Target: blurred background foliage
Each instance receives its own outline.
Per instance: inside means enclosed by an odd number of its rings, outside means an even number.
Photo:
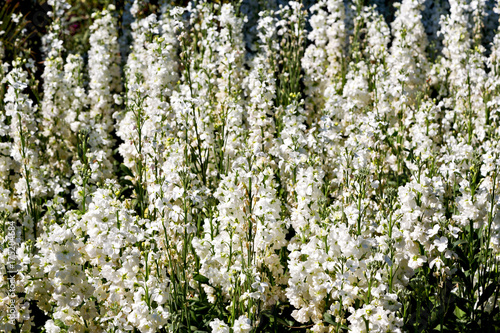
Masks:
[[[50,13],[52,9],[47,0],[3,0],[0,13],[0,31],[5,31],[0,37],[4,50],[3,62],[9,62],[18,57],[29,55],[38,62],[42,61],[41,40],[52,20]],[[65,48],[71,52],[83,54],[89,50],[89,28],[92,23],[92,13],[97,12],[112,4],[116,7],[116,13],[120,18],[126,5],[126,0],[68,0],[71,8],[65,15],[68,35],[64,36]],[[150,0],[137,16],[142,17],[158,12],[159,0]],[[186,6],[190,0],[173,0],[169,2],[173,5]],[[20,21],[15,23],[12,15],[21,15]],[[216,0],[217,3],[235,2],[230,0]]]

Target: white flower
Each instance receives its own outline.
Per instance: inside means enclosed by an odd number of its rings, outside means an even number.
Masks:
[[[230,331],[230,330],[227,324],[223,321],[217,318],[210,322],[209,324],[212,329],[212,333],[229,333]]]
[[[434,246],[437,247],[438,251],[440,252],[444,252],[446,249],[448,244],[448,240],[447,238],[443,236],[444,237],[436,238],[434,241]]]
[[[435,265],[438,270],[444,265],[444,263],[441,258],[437,257],[436,258],[432,260],[429,264],[429,267],[432,269]]]
[[[48,333],[59,333],[61,330],[61,328],[55,325],[54,321],[51,319],[49,320],[47,320],[44,326],[44,327],[47,332]]]
[[[19,23],[21,18],[22,18],[22,14],[20,13],[17,14],[13,13],[11,17],[13,23],[17,24]]]
[[[250,331],[251,329],[252,328],[250,319],[248,319],[244,314],[237,319],[235,321],[233,328],[234,333],[246,333]]]
[[[418,269],[420,267],[427,261],[427,257],[418,255],[414,255],[408,263],[408,266],[414,270]]]

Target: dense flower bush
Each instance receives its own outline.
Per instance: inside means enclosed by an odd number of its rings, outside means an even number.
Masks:
[[[404,0],[400,2],[321,0],[316,2],[246,1],[232,4],[201,0],[178,5],[163,0],[154,5],[144,0],[127,1],[92,13],[87,47],[71,49],[71,6],[64,0],[49,0],[51,21],[43,38],[43,74],[26,51],[13,59],[6,57],[7,44],[0,42],[0,243],[1,247],[0,324],[2,332],[234,332],[495,332],[500,330],[500,38],[497,33],[499,6],[492,1],[451,0],[447,1]],[[21,15],[3,10],[6,29],[22,20]],[[16,30],[9,40],[22,40],[28,32]]]

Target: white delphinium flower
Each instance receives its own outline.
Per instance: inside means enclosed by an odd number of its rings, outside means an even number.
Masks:
[[[390,30],[382,15],[378,13],[374,6],[364,7],[363,15],[365,16],[367,33],[367,49],[366,51],[369,55],[371,61],[383,62],[388,54],[387,55],[390,38]]]
[[[444,46],[442,50],[444,57],[438,67],[446,68],[450,70],[448,81],[453,85],[463,82],[466,77],[465,68],[464,68],[467,63],[467,58],[472,45],[472,39],[471,32],[473,28],[469,19],[470,13],[470,7],[465,0],[453,0],[448,2],[450,3],[450,14],[442,18],[441,23],[441,29],[439,33],[443,35],[443,44]],[[446,81],[446,71],[439,71],[439,75],[442,82]],[[441,90],[443,90],[447,87],[443,84]]]
[[[388,64],[390,67],[390,73],[393,84],[397,84],[402,86],[398,92],[393,98],[398,99],[403,99],[406,92],[410,94],[407,98],[412,99],[418,91],[422,89],[425,82],[428,69],[428,65],[426,56],[427,38],[422,21],[423,0],[404,0],[398,8],[395,19],[392,23],[392,30],[394,37],[391,49],[391,54],[388,60]],[[404,100],[399,103],[404,105]],[[397,105],[393,106],[397,109]]]
[[[489,86],[491,80],[489,81],[485,70],[484,65],[487,60],[484,56],[484,47],[477,46],[472,50],[468,51],[467,63],[463,71],[463,84],[459,85],[452,85],[454,94],[450,101],[453,106],[453,110],[445,112],[445,124],[453,123],[453,118],[458,118],[461,120],[457,124],[453,124],[453,129],[460,133],[456,136],[460,141],[460,137],[465,138],[468,144],[474,144],[474,141],[482,142],[486,135],[486,128],[487,122],[491,122],[490,115],[487,115],[488,109],[487,100],[489,99],[490,91],[494,90]],[[445,138],[446,142],[447,137],[452,132],[448,132]]]
[[[275,154],[278,159],[281,182],[282,186],[285,186],[289,194],[287,200],[292,209],[291,211],[290,222],[296,233],[295,242],[302,242],[310,236],[316,233],[318,227],[315,222],[318,218],[318,201],[323,195],[321,190],[324,174],[322,170],[318,167],[307,167],[305,162],[311,162],[315,165],[314,159],[309,156],[309,151],[315,151],[317,143],[313,133],[306,131],[304,108],[295,102],[287,106],[283,120],[283,128],[278,139],[281,144],[276,150]]]
[[[159,155],[156,153],[154,145],[176,135],[173,131],[173,114],[170,109],[169,100],[174,84],[178,79],[177,70],[178,64],[176,60],[177,44],[174,34],[171,17],[166,13],[158,20],[154,14],[133,23],[133,32],[134,44],[127,63],[126,72],[128,84],[125,113],[115,115],[118,120],[117,133],[124,141],[119,148],[120,153],[124,158],[124,164],[131,169],[135,178],[136,190],[142,193],[136,193],[140,200],[141,214],[145,213],[146,202],[145,193],[151,189],[146,183],[155,181]],[[150,204],[157,198],[151,198]]]
[[[179,137],[188,148],[189,160],[194,160],[200,176],[204,184],[210,176],[217,174],[216,167],[223,162],[219,160],[209,163],[215,152],[222,149],[224,141],[217,140],[217,134],[222,135],[223,119],[221,114],[217,114],[216,105],[216,92],[217,68],[220,60],[218,52],[214,52],[220,44],[219,39],[219,32],[216,25],[217,17],[206,2],[202,2],[193,7],[188,7],[189,19],[189,24],[180,19],[180,15],[185,11],[174,11],[174,25],[179,33],[179,42],[181,49],[180,60],[183,67],[183,72],[177,90],[172,93],[171,103],[178,128]],[[204,37],[200,42],[196,50],[190,45],[189,38],[196,38],[193,36],[202,32]]]
[[[326,20],[327,27],[326,30],[326,34],[328,38],[328,42],[326,46],[327,59],[329,64],[326,70],[326,75],[331,81],[335,81],[337,76],[341,73],[342,70],[341,65],[342,59],[345,55],[346,41],[347,38],[345,30],[345,9],[343,1],[333,0],[327,0],[326,4],[329,14]]]
[[[48,5],[52,6],[52,16],[50,16],[54,19],[62,19],[65,13],[70,7],[66,0],[48,0]]]
[[[478,0],[470,2],[470,7],[472,19],[473,28],[472,33],[472,37],[476,45],[481,44],[483,36],[483,29],[485,28],[483,22],[484,18],[489,15],[486,12],[487,9],[486,0]]]
[[[345,119],[344,114],[344,103],[346,102],[342,96],[337,93],[334,85],[329,85],[326,89],[325,94],[328,96],[323,111],[323,115],[317,124],[319,128],[317,136],[318,144],[318,151],[323,151],[323,169],[329,178],[331,178],[334,167],[338,163],[330,163],[325,161],[332,161],[336,160],[343,149],[343,132],[344,127],[343,120]]]
[[[248,109],[249,137],[247,140],[247,146],[253,153],[264,152],[268,152],[274,141],[274,131],[275,133],[274,123],[271,117],[274,113],[274,107],[273,102],[275,98],[275,79],[268,62],[263,55],[258,55],[253,59],[252,68],[246,80],[247,92],[250,98]]]
[[[166,265],[166,256],[161,254],[156,246],[156,241],[152,242],[151,233],[159,230],[147,220],[138,217],[128,208],[130,202],[121,202],[116,196],[118,189],[116,183],[108,181],[104,188],[99,188],[94,192],[87,212],[79,219],[75,219],[74,224],[70,224],[71,232],[80,243],[75,245],[85,268],[84,272],[90,285],[86,289],[94,298],[100,309],[101,320],[96,323],[103,329],[124,329],[131,326],[137,328],[142,332],[154,332],[161,326],[165,325],[169,317],[169,313],[163,306],[168,296],[169,281],[164,270],[151,269],[155,264]],[[96,317],[92,309],[75,309],[75,315],[89,322]],[[158,303],[156,308],[150,307],[153,300]],[[130,307],[121,307],[125,303]],[[136,244],[140,244],[141,252]]]
[[[228,325],[223,321],[219,319],[214,319],[214,320],[209,323],[209,324],[212,329],[212,333],[229,333],[230,331],[230,329]]]
[[[273,56],[278,52],[280,47],[278,42],[277,33],[277,20],[273,12],[267,11],[260,11],[259,14],[259,19],[257,24],[257,28],[258,32],[257,34],[260,44],[260,50],[265,56],[270,63],[271,67],[276,66],[275,59],[271,58]]]
[[[286,294],[289,301],[296,309],[292,312],[292,316],[299,322],[304,323],[311,319],[314,323],[320,322],[324,309],[324,299],[331,289],[331,281],[326,271],[326,266],[327,255],[322,247],[323,241],[319,235],[314,235],[309,238],[308,242],[301,245],[300,243],[295,244],[291,243],[288,248],[291,252],[289,258],[288,267],[290,271],[290,277]]]
[[[394,312],[383,308],[378,302],[371,302],[375,304],[365,304],[360,308],[354,311],[348,319],[351,324],[349,328],[353,331],[362,333],[375,332],[381,333],[386,332],[393,332],[398,333],[402,332],[403,320],[397,317]]]
[[[285,108],[283,118],[283,127],[279,135],[278,141],[280,145],[273,147],[271,153],[279,159],[279,167],[289,176],[288,181],[292,181],[292,174],[297,171],[298,167],[306,162],[308,158],[308,146],[311,146],[315,144],[315,140],[307,132],[307,127],[305,123],[305,110],[302,106],[295,102],[292,103]]]
[[[255,194],[255,202],[252,212],[255,216],[257,227],[255,234],[254,246],[255,250],[257,268],[261,270],[265,267],[272,274],[274,282],[270,281],[269,276],[262,275],[265,282],[259,283],[261,288],[268,283],[269,290],[258,290],[266,307],[274,305],[278,299],[284,299],[282,286],[286,284],[287,276],[285,272],[285,268],[281,262],[277,252],[283,249],[287,244],[285,237],[287,233],[286,226],[280,215],[281,209],[281,202],[278,197],[276,181],[272,169],[269,165],[272,164],[267,157],[262,156],[257,158],[254,174],[256,174],[256,180],[258,185]]]
[[[310,10],[313,14],[310,19],[312,30],[309,34],[308,38],[313,42],[305,51],[302,61],[302,65],[306,74],[305,78],[306,92],[309,96],[308,105],[315,105],[319,109],[324,105],[322,101],[326,85],[333,84],[337,90],[336,84],[341,83],[340,76],[342,69],[342,60],[344,56],[345,42],[346,37],[345,32],[345,11],[343,2],[334,0],[323,0],[312,6]]]
[[[160,28],[156,14],[152,14],[140,20],[135,21],[131,24],[132,30],[132,40],[130,53],[128,57],[125,72],[127,79],[127,86],[130,87],[136,84],[140,85],[144,83],[144,81],[148,75],[147,70],[148,62],[144,61],[147,56],[147,52],[146,50],[147,44],[151,44],[154,35],[158,35]]]
[[[64,61],[61,55],[64,51],[62,37],[65,22],[62,16],[69,6],[65,1],[56,1],[53,5],[56,16],[49,29],[49,33],[44,36],[43,40],[46,57],[44,62],[43,83],[43,98],[41,104],[41,124],[43,129],[41,133],[45,146],[42,163],[46,164],[49,172],[48,179],[48,188],[52,191],[51,195],[58,196],[60,192],[66,192],[72,172],[71,168],[67,161],[72,159],[76,143],[75,133],[71,129],[71,120],[69,114],[75,96],[71,86],[66,84],[65,79]]]
[[[251,165],[243,156],[237,160],[228,176],[223,178],[215,194],[219,201],[217,208],[218,216],[210,221],[205,221],[202,238],[195,238],[193,242],[196,252],[200,256],[201,266],[200,273],[208,278],[211,286],[222,287],[225,297],[232,299],[237,284],[246,305],[258,302],[266,309],[275,304],[280,299],[284,298],[280,291],[286,280],[283,266],[276,252],[282,249],[286,244],[286,227],[280,216],[281,202],[277,197],[276,186],[272,170],[268,165],[270,161],[268,157],[260,156]],[[249,306],[247,315],[256,316],[255,309]],[[272,281],[265,272],[270,272],[273,277]]]
[[[89,123],[86,125],[89,131],[89,161],[92,172],[90,179],[95,183],[112,177],[112,153],[111,149],[113,142],[110,132],[113,128],[114,99],[113,94],[121,90],[119,62],[120,64],[118,37],[115,19],[109,9],[93,15],[94,21],[90,28],[89,73],[89,89],[88,96],[90,107]]]
[[[156,164],[151,170],[150,180],[154,180],[154,184],[149,183],[150,207],[150,212],[155,214],[158,219],[154,222],[158,225],[161,232],[157,235],[159,246],[170,252],[172,262],[169,267],[170,274],[178,274],[170,269],[182,269],[185,274],[192,274],[191,266],[185,267],[184,263],[195,263],[190,253],[185,254],[189,257],[184,258],[183,250],[190,241],[197,229],[196,220],[193,215],[195,209],[201,209],[207,191],[203,184],[203,177],[199,174],[194,173],[195,167],[190,163],[188,154],[193,150],[186,141],[190,138],[184,135],[188,130],[185,116],[186,108],[191,108],[175,90],[171,99],[171,104],[174,116],[175,131],[171,134],[164,130],[165,138],[161,141],[152,144],[152,148],[157,156]]]
[[[89,113],[85,112],[88,105],[87,94],[83,86],[83,73],[84,63],[82,56],[73,54],[69,54],[64,65],[64,74],[63,83],[71,97],[70,97],[65,114],[65,122],[69,125],[72,132],[77,133],[82,127],[85,128],[85,124],[89,124]]]
[[[234,333],[248,333],[252,329],[251,322],[245,315],[243,315],[236,319],[234,323],[233,328]]]
[[[440,152],[437,144],[439,138],[438,137],[439,124],[437,123],[440,113],[438,107],[430,101],[426,99],[420,106],[417,112],[411,113],[407,119],[407,123],[406,127],[409,128],[409,134],[412,139],[408,147],[411,146],[414,150],[414,155],[419,157],[423,161],[433,158],[433,157]]]
[[[377,153],[378,145],[376,133],[380,124],[374,117],[373,113],[369,112],[366,116],[362,116],[357,119],[358,125],[358,129],[354,131],[344,143],[343,150],[336,159],[339,163],[335,169],[336,175],[333,180],[339,188],[339,198],[345,204],[343,208],[347,222],[353,232],[359,235],[371,235],[377,227],[378,219],[374,217],[376,211],[378,211],[375,201],[371,199],[376,192],[379,184],[376,178],[377,166],[374,160],[382,158]]]
[[[216,96],[218,104],[215,113],[214,118],[215,122],[221,121],[223,128],[223,139],[226,143],[224,146],[224,155],[231,159],[237,155],[237,151],[241,149],[244,143],[241,137],[245,129],[243,121],[245,117],[243,106],[240,100],[243,80],[245,75],[244,66],[245,47],[243,39],[243,19],[236,15],[236,9],[233,5],[225,4],[221,8],[221,12],[218,18],[220,22],[219,43],[216,47],[219,61],[218,70],[220,77],[217,79],[218,89]]]
[[[61,319],[64,324],[76,330],[82,327],[83,321],[91,318],[76,310],[83,304],[88,310],[90,315],[96,315],[96,304],[87,298],[92,296],[93,289],[83,269],[84,261],[79,250],[85,245],[71,229],[77,222],[77,216],[73,212],[65,215],[65,225],[51,224],[36,244],[38,251],[34,258],[34,264],[31,268],[31,275],[36,278],[28,285],[27,292],[37,299],[40,307],[46,311],[52,310],[56,319]],[[73,315],[67,316],[62,313],[72,313]]]
[[[289,105],[299,101],[301,96],[300,85],[299,83],[302,76],[300,68],[304,52],[304,47],[306,35],[305,24],[305,17],[306,13],[303,9],[303,5],[299,2],[295,1],[290,1],[286,6],[280,5],[280,9],[275,13],[280,18],[276,24],[278,38],[284,38],[280,44],[279,53],[277,56],[278,62],[275,70],[278,74],[279,86],[277,89],[277,105],[281,107],[285,108]],[[282,116],[277,117],[278,128],[281,128]],[[312,118],[308,120],[314,121]],[[313,114],[308,115],[313,117]]]
[[[10,136],[13,141],[10,153],[12,158],[17,164],[14,169],[22,176],[13,184],[17,198],[17,205],[22,211],[23,226],[28,227],[27,239],[37,235],[38,212],[39,208],[34,199],[47,195],[48,190],[45,185],[45,181],[43,177],[45,170],[40,165],[40,155],[42,151],[38,146],[38,141],[36,136],[38,132],[36,117],[37,107],[25,92],[29,83],[28,74],[21,66],[21,64],[16,62],[6,78],[9,85],[4,101],[5,103],[5,116],[10,117]]]
[[[147,189],[150,205],[154,205],[156,200],[161,199],[153,193],[160,194],[154,190],[158,185],[162,185],[158,178],[157,168],[162,165],[162,151],[165,143],[172,140],[177,136],[175,120],[175,116],[170,105],[170,97],[179,78],[177,71],[179,66],[177,57],[178,45],[173,25],[174,23],[169,11],[166,11],[159,20],[159,36],[154,36],[152,42],[146,44],[146,56],[148,67],[146,73],[145,84],[147,95],[144,101],[144,123],[141,131],[142,139],[142,156],[146,172]]]
[[[304,323],[311,320],[316,324],[315,329],[321,332],[326,330],[323,314],[327,312],[340,324],[345,324],[349,312],[354,313],[356,309],[354,307],[356,301],[365,302],[367,293],[378,304],[387,298],[395,295],[389,294],[383,276],[384,272],[378,268],[380,264],[376,264],[384,256],[370,255],[374,248],[379,245],[375,239],[363,236],[354,236],[340,219],[341,214],[334,213],[326,221],[321,232],[309,238],[308,242],[300,247],[290,245],[291,252],[289,261],[290,277],[287,295],[290,302],[296,309],[292,312],[292,316],[298,321]],[[396,311],[400,306],[391,306],[385,302],[384,309],[389,316],[396,318]],[[332,303],[330,308],[326,308],[325,299]],[[401,320],[395,319],[399,324]]]
[[[44,329],[49,333],[59,333],[61,330],[61,328],[55,324],[53,320],[51,319],[49,320],[47,320],[44,326]]]
[[[448,245],[448,240],[446,237],[442,236],[443,237],[437,238],[435,239],[431,248],[433,247],[438,249],[439,252],[444,252],[446,249]]]
[[[144,158],[139,156],[142,154],[142,150],[145,134],[143,130],[145,122],[147,118],[144,101],[148,95],[148,87],[146,83],[147,79],[154,80],[156,74],[153,70],[156,60],[153,55],[148,53],[148,48],[152,54],[156,50],[160,50],[161,45],[157,45],[157,43],[151,43],[148,37],[151,38],[159,33],[159,29],[156,15],[152,14],[145,18],[132,23],[132,37],[133,41],[130,54],[129,54],[125,70],[127,82],[126,110],[122,113],[113,115],[117,120],[117,134],[124,142],[120,145],[119,150],[124,159],[124,164],[129,168],[135,171],[135,166],[138,158],[141,158],[140,163],[144,164]],[[151,97],[153,98],[157,97],[158,93]],[[147,70],[150,65],[151,73]],[[135,175],[141,177],[142,175]]]
[[[2,72],[7,74],[2,79],[2,85],[6,83],[7,89],[3,97],[4,109],[0,114],[0,137],[3,142],[0,145],[0,173],[2,181],[0,183],[0,218],[4,227],[0,233],[0,264],[1,268],[0,309],[4,315],[0,321],[0,329],[10,332],[16,330],[16,326],[22,330],[29,331],[32,324],[29,307],[29,301],[33,300],[33,295],[26,293],[30,277],[29,268],[33,258],[31,252],[33,239],[40,237],[39,213],[40,209],[39,200],[47,194],[44,177],[44,169],[40,168],[40,143],[37,136],[38,128],[36,121],[37,107],[30,98],[26,89],[31,83],[23,64],[29,69],[30,63],[25,64],[19,59],[12,63],[12,69],[7,72],[8,65],[3,63]]]
[[[269,152],[269,149],[273,146],[275,127],[272,117],[275,111],[274,104],[276,97],[276,80],[274,76],[273,57],[274,53],[273,44],[276,38],[276,19],[271,16],[266,12],[260,12],[258,23],[258,54],[252,59],[250,72],[245,80],[246,94],[249,98],[247,109],[248,111],[248,123],[249,127],[248,132],[247,147],[255,154],[259,152]]]
[[[196,282],[193,278],[196,261],[190,247],[197,228],[197,218],[206,201],[207,188],[202,185],[208,178],[207,164],[213,148],[213,125],[209,116],[206,112],[210,111],[209,105],[216,100],[209,90],[213,88],[214,81],[207,80],[207,72],[199,67],[201,62],[210,62],[204,55],[196,53],[186,41],[191,30],[201,28],[193,22],[191,27],[183,16],[186,12],[185,8],[176,7],[166,10],[158,22],[154,15],[137,22],[149,28],[140,31],[138,27],[135,31],[137,41],[143,38],[129,58],[129,63],[134,64],[139,79],[130,78],[137,83],[134,89],[140,92],[129,101],[134,109],[128,112],[121,122],[125,124],[121,135],[129,136],[134,135],[137,143],[140,137],[142,144],[142,156],[138,156],[138,152],[133,145],[128,149],[130,154],[127,163],[132,166],[141,160],[145,163],[149,204],[147,215],[154,219],[144,225],[144,231],[151,233],[157,247],[163,254],[155,260],[157,265],[171,276],[176,276],[168,285],[155,288],[161,292],[154,291],[152,297],[166,303],[170,291],[177,293],[185,288],[195,287]],[[197,8],[188,7],[189,19],[200,18],[198,10],[206,14],[202,29],[214,26],[214,17],[207,7],[200,4]],[[131,117],[128,126],[125,122],[128,116],[134,115],[132,111],[141,113],[143,125],[140,136]],[[182,49],[180,60],[184,66],[181,80],[177,81],[177,45]],[[141,323],[141,306],[130,312],[129,320]],[[187,304],[192,295],[178,295],[184,298],[186,305],[181,308],[187,312]],[[215,66],[208,70],[215,80]],[[140,108],[138,104],[132,104],[140,101],[145,109]],[[179,33],[178,42],[173,38]],[[135,58],[139,52],[144,56]],[[134,161],[133,156],[141,157]],[[215,26],[211,33],[216,33]],[[122,149],[121,154],[128,153]],[[142,66],[144,70],[138,70]]]
[[[201,260],[202,265],[200,272],[209,278],[211,285],[220,286],[227,296],[236,284],[242,284],[239,275],[244,273],[243,268],[251,259],[247,255],[253,256],[253,238],[251,234],[255,235],[257,225],[248,223],[252,221],[246,216],[250,203],[246,201],[246,191],[252,192],[253,188],[247,188],[252,182],[252,174],[241,168],[237,169],[233,167],[233,171],[221,180],[219,187],[214,195],[220,201],[217,206],[218,216],[212,221],[204,224],[204,239],[194,241],[195,249]],[[208,246],[207,251],[202,250]]]
[[[311,97],[310,101],[313,105],[320,101],[313,98],[314,95],[318,95],[316,98],[320,97],[326,78],[327,56],[325,48],[328,42],[327,33],[327,19],[328,13],[325,9],[326,1],[324,0],[315,4],[309,9],[312,14],[309,20],[312,29],[308,36],[311,43],[306,49],[302,61],[302,66],[306,74],[304,79],[308,90],[307,92]]]
[[[305,15],[299,2],[291,1],[276,12],[261,12],[257,26],[247,25],[240,6],[206,1],[190,2],[186,8],[170,6],[167,0],[148,6],[149,0],[130,1],[125,6],[123,42],[127,42],[127,23],[133,27],[131,49],[121,43],[123,57],[131,50],[124,70],[126,93],[121,94],[116,23],[110,10],[96,15],[90,34],[88,83],[83,56],[71,54],[63,60],[64,0],[51,0],[54,22],[44,40],[45,70],[40,108],[29,98],[36,74],[33,61],[0,64],[0,103],[5,109],[0,115],[0,224],[6,225],[0,232],[0,312],[9,311],[9,233],[5,231],[14,220],[17,231],[15,298],[17,327],[8,323],[6,315],[0,321],[1,331],[29,331],[35,305],[50,318],[44,327],[47,332],[168,331],[185,324],[213,332],[249,332],[269,323],[263,316],[288,314],[314,332],[348,331],[400,332],[417,295],[414,283],[426,282],[425,289],[470,300],[472,311],[494,313],[495,299],[495,262],[500,256],[500,117],[500,34],[494,38],[489,59],[487,47],[492,30],[491,0],[403,1],[397,5],[391,34],[386,20],[394,13],[356,1],[321,0],[311,8],[309,47],[305,50]],[[124,189],[105,178],[114,178],[112,152],[116,147],[123,158]],[[192,321],[191,312],[200,317],[196,305],[208,301],[214,306],[199,324]],[[245,50],[244,37],[255,33],[260,40]],[[73,202],[66,203],[69,179],[74,184]],[[0,45],[0,58],[13,54],[7,43]],[[437,17],[443,13],[440,35],[435,37]],[[276,3],[261,1],[254,8],[271,8]],[[112,141],[115,134],[124,141],[119,147]],[[160,7],[160,12],[143,18],[145,13]],[[425,315],[436,309],[423,305]],[[467,274],[467,283],[455,269]],[[10,18],[21,23],[20,14]]]
[[[436,235],[436,231],[439,230],[439,225],[444,218],[445,209],[443,203],[445,191],[443,182],[438,176],[431,179],[423,175],[417,179],[413,179],[403,187],[399,187],[398,192],[398,200],[400,207],[395,213],[401,215],[400,223],[404,244],[401,249],[408,262],[409,269],[401,271],[407,278],[412,277],[414,269],[420,267],[425,262],[426,258],[421,255],[420,247],[422,247],[426,256],[429,261],[440,255],[439,251],[433,252],[434,246],[434,239],[428,235]]]
[[[71,166],[73,178],[70,181],[76,186],[72,192],[72,199],[78,204],[81,209],[85,209],[84,204],[91,191],[91,187],[88,181],[90,176],[90,167],[88,164],[87,152],[89,147],[87,147],[88,139],[87,125],[90,121],[88,109],[88,101],[87,94],[83,86],[83,58],[79,55],[70,54],[66,59],[64,67],[64,76],[63,83],[68,93],[70,102],[65,111],[65,116],[64,121],[68,124],[71,131],[69,137],[72,141],[73,162]]]
[[[189,101],[187,112],[181,121],[188,130],[186,139],[195,147],[192,151],[205,179],[220,174],[224,174],[231,164],[229,160],[236,157],[236,150],[243,145],[242,134],[244,130],[244,111],[241,99],[242,81],[245,73],[241,71],[244,59],[243,24],[243,19],[237,16],[236,8],[228,4],[220,6],[216,4],[213,10],[208,2],[203,1],[190,9],[192,29],[181,32],[179,39],[182,47],[181,60],[184,67],[183,84],[180,88],[181,94],[187,93],[191,96],[184,97],[184,101]],[[188,35],[193,36],[201,33],[204,35],[195,51],[189,44]]]
[[[276,80],[274,76],[274,70],[272,61],[273,51],[268,45],[272,44],[275,38],[275,19],[262,11],[258,23],[259,35],[259,51],[252,61],[250,73],[245,80],[246,93],[249,98],[248,110],[249,137],[247,140],[247,147],[255,154],[259,152],[268,152],[273,145],[274,139],[275,125],[271,117],[274,115],[274,101],[276,97]]]
[[[489,165],[489,171],[487,166],[478,167],[482,164],[482,160],[486,160],[490,156],[498,156],[498,148],[494,150],[490,148],[486,145],[482,145],[487,149],[485,155],[480,157],[472,152],[466,155],[460,154],[459,148],[453,156],[457,165],[461,166],[460,171],[455,173],[458,179],[454,182],[458,182],[460,194],[456,198],[457,209],[456,214],[453,218],[463,229],[471,223],[472,223],[475,229],[488,228],[490,213],[492,208],[491,204],[493,189],[496,185],[492,183],[495,176],[499,165]],[[478,183],[480,175],[485,177]]]
[[[295,187],[293,187],[296,203],[292,209],[291,212],[290,222],[296,233],[296,241],[302,242],[312,235],[319,233],[321,228],[319,224],[319,204],[323,195],[322,190],[323,180],[324,174],[321,169],[315,169],[312,167],[307,168],[301,168],[297,171]]]
[[[68,11],[71,7],[66,0],[51,0],[46,3],[52,7],[52,16],[51,14],[52,22],[47,33],[42,38],[42,51],[44,55],[44,58],[51,58],[50,54],[54,55],[53,51],[57,52],[61,51],[63,47],[63,41],[60,39],[62,34],[66,33],[65,29],[67,23],[64,16],[66,11]]]
[[[357,63],[352,63],[351,67],[346,76],[346,82],[343,91],[343,96],[346,102],[344,106],[348,112],[356,110],[360,110],[367,106],[371,102],[371,97],[368,88],[368,69],[367,65],[364,61],[360,61]]]

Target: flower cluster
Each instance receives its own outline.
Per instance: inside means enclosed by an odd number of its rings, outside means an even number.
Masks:
[[[52,21],[43,40],[44,71],[37,74],[34,62],[23,58],[3,63],[3,45],[0,40],[0,272],[1,331],[10,332],[174,332],[329,332],[478,331],[484,328],[500,329],[500,176],[500,34],[495,29],[499,7],[488,1],[451,0],[445,3],[419,0],[403,0],[392,7],[382,2],[321,0],[309,7],[309,1],[275,1],[234,4],[201,0],[177,7],[169,2],[130,1],[91,14],[88,51],[81,55],[68,48],[68,4],[62,0],[53,1]],[[36,77],[43,79],[39,98]]]

